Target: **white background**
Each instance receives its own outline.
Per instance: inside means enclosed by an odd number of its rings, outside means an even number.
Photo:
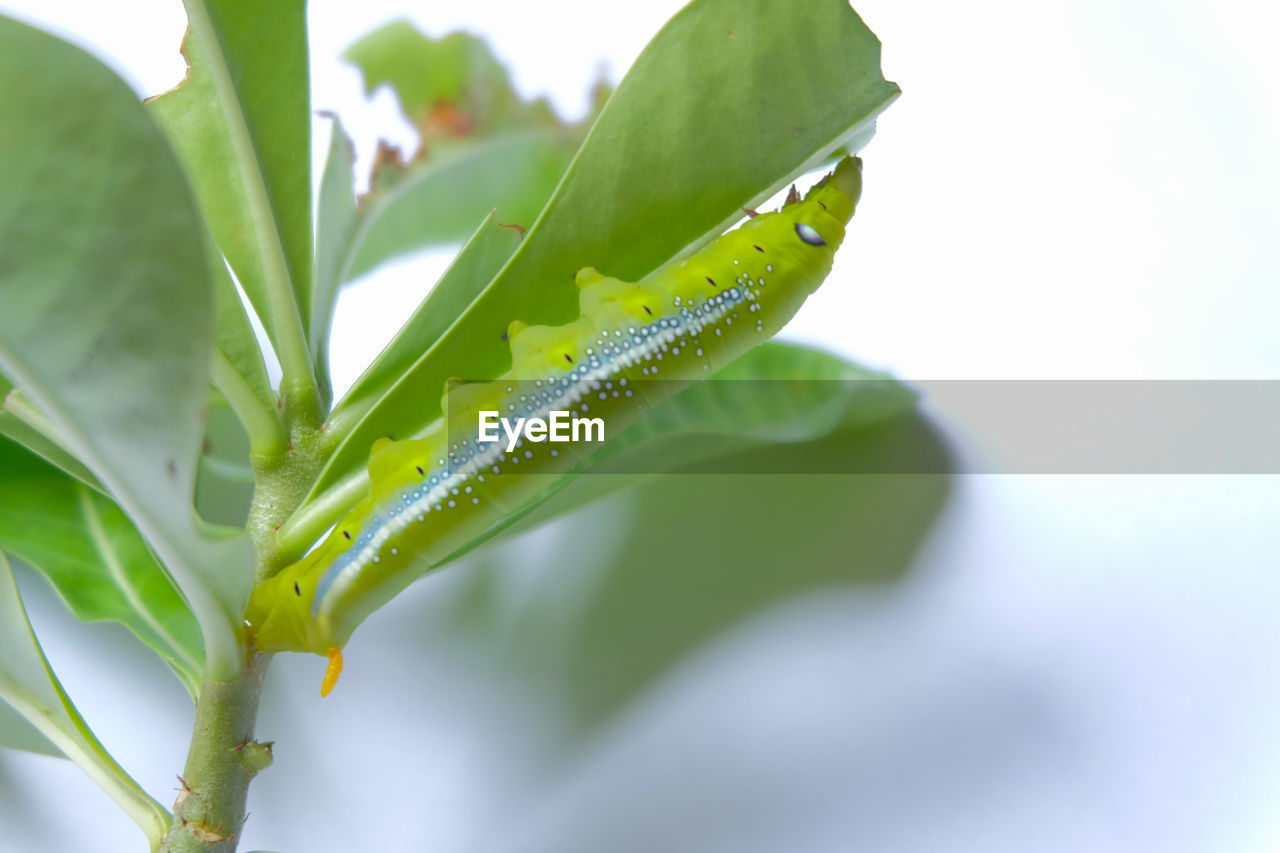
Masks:
[[[1273,851],[1280,846],[1280,578],[1280,480],[1273,477],[958,477],[948,508],[905,582],[873,596],[794,600],[723,636],[663,680],[612,728],[557,767],[537,757],[555,721],[539,718],[537,698],[445,649],[415,668],[410,687],[391,654],[322,705],[312,698],[322,661],[278,661],[261,731],[282,742],[278,764],[255,784],[244,849],[495,851],[1026,851]],[[910,3],[864,0],[856,7],[884,44],[884,72],[904,88],[865,154],[866,193],[835,273],[789,327],[787,334],[910,378],[1280,378],[1280,64],[1274,53],[1275,22],[1245,3],[1174,2]],[[340,113],[366,164],[378,135],[413,144],[386,91],[365,103],[356,73],[337,58],[352,40],[393,17],[408,17],[433,36],[460,26],[488,36],[525,94],[546,93],[569,118],[585,111],[585,89],[602,61],[615,81],[679,3],[491,2],[415,5],[370,0],[312,3],[313,107]],[[59,672],[104,740],[156,797],[171,799],[191,713],[180,688],[131,656],[130,644],[112,627],[75,625],[36,581],[23,578],[33,616]],[[139,849],[140,835],[69,763],[0,753],[0,844],[22,850]],[[43,24],[94,52],[147,95],[181,78],[179,4],[30,2],[0,2],[0,11]],[[343,295],[333,342],[338,383],[350,382],[434,279],[445,258],[439,252],[395,266]],[[390,645],[433,594],[419,588],[361,634]],[[550,557],[533,560],[530,579],[557,570]],[[121,672],[97,664],[104,653],[129,661]],[[682,785],[670,786],[662,761],[678,766]],[[324,121],[317,121],[316,153],[325,151]],[[525,708],[517,726],[502,708]]]

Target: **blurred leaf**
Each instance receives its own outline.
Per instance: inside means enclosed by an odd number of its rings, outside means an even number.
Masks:
[[[123,625],[170,664],[194,696],[199,685],[203,654],[198,626],[193,615],[128,518],[112,501],[70,478],[9,441],[0,439],[0,547],[37,569],[47,577],[74,615],[84,621],[112,620]]]
[[[418,129],[420,141],[416,154],[405,163],[400,152],[385,145],[379,149],[368,192],[360,201],[361,223],[346,254],[340,281],[351,280],[392,257],[415,249],[465,239],[485,213],[496,209],[499,221],[530,224],[562,177],[592,117],[580,125],[566,125],[558,119],[544,98],[526,102],[513,90],[507,72],[483,39],[459,31],[434,40],[420,33],[405,21],[396,21],[368,34],[344,54],[361,71],[367,95],[383,84],[390,87],[408,121]]]
[[[308,500],[316,500],[329,488],[355,498],[372,441],[383,435],[412,436],[440,415],[439,396],[448,376],[478,379],[500,375],[511,363],[503,334],[512,319],[556,325],[572,320],[578,312],[573,273],[590,264],[611,275],[635,281],[719,234],[740,217],[742,207],[760,203],[793,178],[869,138],[875,117],[899,92],[879,71],[879,43],[844,0],[808,0],[784,4],[730,0],[694,0],[653,39],[606,105],[558,190],[510,262],[404,377],[362,419],[329,460]]]
[[[354,148],[339,119],[331,115],[331,135],[329,152],[321,179],[317,204],[316,279],[312,300],[308,338],[311,343],[316,375],[321,385],[322,397],[327,408],[332,396],[329,374],[328,353],[333,313],[341,286],[347,279],[345,268],[349,262],[349,245],[358,223],[353,171],[355,157]]]
[[[771,341],[752,350],[703,383],[697,383],[664,404],[596,452],[584,470],[662,473],[731,455],[747,447],[763,443],[812,441],[837,429],[869,424],[903,415],[913,407],[916,394],[886,374],[868,370],[830,353],[799,345]],[[746,473],[730,469],[724,473]]]
[[[18,713],[6,702],[0,702],[0,746],[21,751],[61,758],[65,757],[61,751],[31,723]]]
[[[346,51],[345,57],[359,68],[363,77],[366,96],[383,84],[391,85],[405,118],[424,134],[424,143],[429,146],[436,137],[485,136],[505,128],[535,124],[555,125],[556,119],[545,99],[525,103],[512,89],[507,72],[483,39],[459,31],[434,40],[420,33],[407,21],[394,21],[363,37]]]
[[[915,394],[885,374],[868,371],[836,356],[807,347],[773,342],[755,348],[704,382],[694,384],[594,451],[570,473],[446,561],[450,561],[498,535],[518,536],[610,493],[698,465],[716,474],[759,474],[758,460],[742,452],[759,447],[766,453],[777,454],[776,444],[814,442],[837,429],[846,430],[903,417],[914,408]],[[793,458],[795,473],[814,473]],[[824,462],[819,471],[831,470]]]
[[[0,92],[0,269],[0,369],[47,415],[71,449],[113,495],[169,569],[200,622],[211,676],[224,679],[239,671],[238,630],[252,570],[251,546],[242,534],[200,528],[191,505],[213,341],[210,292],[201,221],[181,167],[165,139],[126,84],[86,53],[25,25],[0,18],[0,78],[9,82]]]
[[[531,588],[521,559],[501,560],[495,573],[466,571],[458,594],[455,625],[492,650],[514,675],[538,682],[540,695],[557,696],[580,729],[572,743],[581,744],[662,677],[713,641],[767,610],[806,595],[835,595],[895,583],[905,577],[950,493],[951,456],[933,428],[916,413],[841,429],[814,441],[774,445],[761,452],[793,451],[810,470],[885,472],[868,474],[748,475],[718,472],[735,470],[733,464],[716,459],[716,473],[663,475],[567,518],[551,540],[573,544],[555,556],[555,568]],[[513,609],[512,598],[528,602],[522,610]],[[741,466],[751,471],[757,462],[742,459]]]
[[[156,849],[168,826],[169,818],[167,811],[143,791],[114,760],[92,733],[55,677],[30,627],[5,554],[0,550],[0,696],[31,723],[61,751],[78,765],[136,822]]]
[[[214,235],[286,367],[309,367],[310,358],[303,348],[303,330],[308,329],[312,290],[312,215],[311,211],[309,77],[304,0],[276,0],[267,4],[250,0],[185,0],[189,23],[182,50],[190,69],[178,87],[149,101],[150,110],[168,134],[180,156]]]

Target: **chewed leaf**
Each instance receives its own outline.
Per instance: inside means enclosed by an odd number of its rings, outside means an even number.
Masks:
[[[362,73],[366,95],[383,85],[390,86],[406,119],[421,130],[423,147],[428,148],[438,139],[489,135],[510,127],[555,126],[558,122],[545,98],[530,102],[522,100],[512,87],[507,72],[483,39],[459,31],[435,40],[422,34],[404,20],[388,24],[358,40],[344,54]]]
[[[190,70],[179,86],[149,101],[148,107],[177,150],[212,233],[262,322],[287,374],[310,377],[311,367],[303,331],[310,321],[313,257],[310,162],[310,105],[305,3],[300,0],[275,0],[266,4],[241,0],[193,0],[184,4],[190,21],[182,49]]]
[[[431,40],[404,22],[395,22],[365,36],[345,54],[362,71],[367,93],[383,85],[390,86],[407,118],[419,131],[419,148],[409,156],[380,141],[368,190],[357,202],[354,192],[354,148],[336,118],[319,199],[316,282],[308,334],[322,387],[327,383],[327,339],[331,313],[340,288],[391,259],[427,247],[463,241],[491,210],[500,222],[529,225],[538,215],[568,166],[595,113],[575,125],[559,120],[544,100],[524,101],[511,88],[507,73],[483,41],[462,32]],[[475,282],[468,300],[490,279]],[[353,390],[357,397],[368,398],[368,387]],[[420,340],[418,354],[432,339]]]
[[[393,258],[418,249],[464,240],[491,209],[502,222],[530,225],[553,192],[595,116],[595,110],[582,121],[569,124],[556,116],[544,99],[525,101],[512,89],[506,70],[481,38],[457,32],[436,40],[422,35],[406,22],[394,22],[360,39],[345,55],[362,71],[366,92],[389,85],[407,119],[419,130],[417,151],[406,153],[380,142],[368,188],[355,209],[351,173],[354,151],[336,123],[321,195],[317,303],[330,302],[337,289]],[[312,340],[318,340],[315,329],[323,314],[312,312]],[[602,84],[597,85],[596,109],[603,103]]]

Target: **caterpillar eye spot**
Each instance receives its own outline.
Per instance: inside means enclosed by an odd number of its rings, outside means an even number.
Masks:
[[[754,247],[756,251],[763,253],[765,251],[761,246],[753,244],[753,248]]]
[[[825,246],[826,243],[818,232],[806,223],[796,223],[795,229],[800,239],[808,245],[817,246]]]
[[[715,287],[717,286],[714,280],[709,276],[705,278],[707,279],[706,280],[711,286]],[[646,310],[648,310],[647,307]]]
[[[425,475],[425,472],[422,466],[415,466],[416,468],[417,473],[421,476],[421,475]]]
[[[294,582],[293,587],[296,595],[300,597],[301,595],[300,585],[296,582]]]
[[[565,352],[564,356],[567,362],[571,364],[573,363],[573,359],[571,355]]]
[[[652,310],[646,305],[642,306],[647,315],[652,316],[653,314]]]

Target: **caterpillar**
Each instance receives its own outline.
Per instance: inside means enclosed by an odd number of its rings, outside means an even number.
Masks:
[[[328,694],[342,668],[341,649],[358,625],[416,578],[538,493],[548,479],[569,472],[590,448],[531,440],[481,442],[477,426],[482,412],[531,418],[558,412],[588,413],[607,422],[615,433],[682,388],[714,372],[781,329],[828,274],[861,192],[861,160],[847,156],[801,200],[794,190],[779,211],[757,214],[683,261],[663,268],[637,284],[606,276],[589,266],[576,273],[581,318],[561,326],[531,326],[513,321],[507,331],[512,357],[512,369],[494,381],[463,384],[451,380],[444,393],[444,415],[420,439],[375,441],[369,460],[370,491],[309,554],[260,584],[253,592],[245,616],[259,652],[306,651],[330,657],[321,695]]]

